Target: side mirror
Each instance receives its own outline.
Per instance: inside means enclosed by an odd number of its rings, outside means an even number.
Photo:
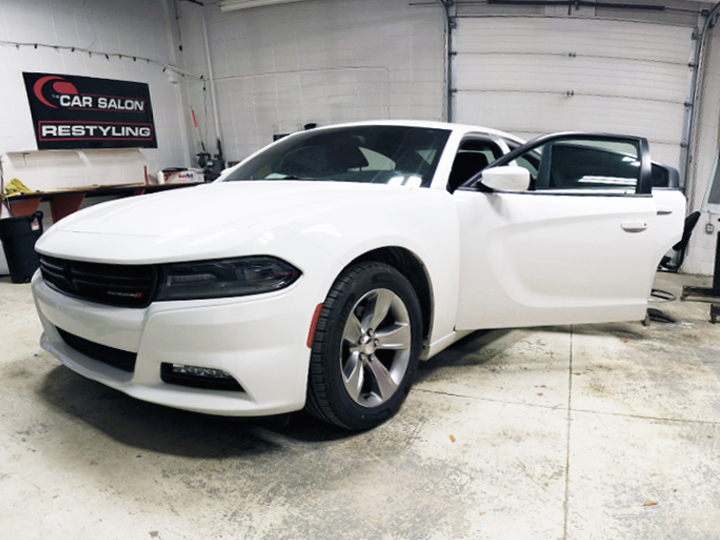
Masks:
[[[503,166],[485,169],[482,173],[481,183],[486,186],[494,190],[515,192],[526,191],[530,185],[530,174],[528,170],[522,167],[516,166]]]

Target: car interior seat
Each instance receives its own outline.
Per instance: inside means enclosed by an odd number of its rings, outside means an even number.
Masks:
[[[485,154],[478,152],[459,152],[454,161],[449,178],[447,188],[450,193],[453,193],[457,188],[488,166],[489,162]]]
[[[691,234],[701,215],[701,211],[696,211],[686,216],[682,238],[662,259],[658,267],[658,271],[673,272],[677,272],[684,261],[685,253]],[[653,307],[648,307],[644,325],[649,326],[653,320],[655,322],[674,324],[678,323],[678,320]],[[675,300],[676,297],[671,292],[654,288],[651,291],[651,300],[665,302]]]
[[[680,241],[671,248],[675,252],[674,256],[671,254],[663,256],[658,269],[662,271],[677,272],[684,261],[686,249],[693,231],[698,222],[701,215],[701,211],[696,211],[686,216],[682,236]]]

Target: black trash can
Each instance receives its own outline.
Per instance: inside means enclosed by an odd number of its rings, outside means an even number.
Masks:
[[[38,211],[31,215],[0,219],[0,237],[10,273],[11,281],[15,283],[28,283],[39,265],[39,259],[34,247],[37,240],[43,232],[43,227],[42,223],[43,213]]]

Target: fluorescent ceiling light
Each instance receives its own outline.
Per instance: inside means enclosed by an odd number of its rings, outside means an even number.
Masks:
[[[225,12],[251,8],[275,5],[304,1],[305,0],[223,0],[218,4],[221,11]]]

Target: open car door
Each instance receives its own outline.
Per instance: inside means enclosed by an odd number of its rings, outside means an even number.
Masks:
[[[546,136],[522,146],[497,161],[481,175],[471,180],[453,194],[458,210],[461,246],[460,293],[456,330],[486,328],[585,323],[643,319],[655,271],[661,255],[681,236],[685,205],[684,196],[678,191],[664,196],[661,209],[652,193],[651,164],[647,140],[643,138],[597,134],[568,133]],[[503,191],[502,181],[493,189],[487,188],[491,178],[503,178],[500,173],[518,171],[520,166],[528,182],[524,191]],[[505,182],[506,189],[518,189],[517,183]]]

